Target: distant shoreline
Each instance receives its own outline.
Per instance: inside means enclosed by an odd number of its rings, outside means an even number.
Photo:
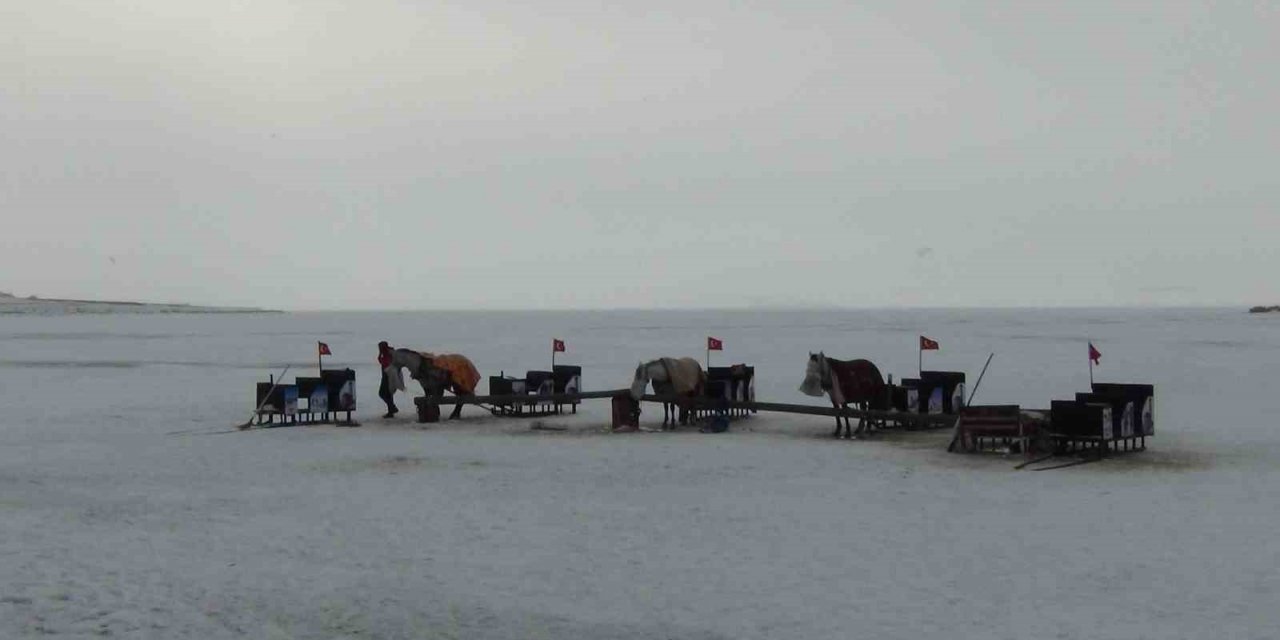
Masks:
[[[249,307],[230,307],[202,306],[183,303],[150,303],[134,301],[43,298],[37,296],[19,297],[0,292],[0,315],[56,315],[138,313],[175,314],[185,313],[194,314],[233,314],[282,313],[284,311]]]

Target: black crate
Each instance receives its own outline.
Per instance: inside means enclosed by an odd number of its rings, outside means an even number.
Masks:
[[[708,379],[704,388],[704,397],[714,399],[722,399],[727,400],[731,399],[732,382],[727,379]]]
[[[300,376],[296,378],[296,384],[298,388],[299,398],[308,398],[318,389],[325,386],[322,378],[318,377],[304,377]]]
[[[1054,433],[1070,437],[1079,437],[1100,438],[1109,440],[1114,438],[1110,405],[1103,403],[1090,403],[1073,400],[1056,400],[1051,402],[1050,421],[1051,429]]]
[[[514,379],[499,375],[499,376],[489,376],[489,391],[490,395],[502,396],[505,395],[514,395],[515,393],[513,386]]]

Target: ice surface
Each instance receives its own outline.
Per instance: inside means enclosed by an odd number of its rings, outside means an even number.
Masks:
[[[1265,638],[1280,636],[1280,543],[1276,542],[1280,441],[1275,432],[1280,317],[1221,310],[1104,310],[1096,311],[997,311],[437,313],[0,317],[0,637],[287,638]],[[463,421],[418,429],[401,394],[402,418],[384,423],[377,397],[376,343],[469,354],[484,375],[548,368],[552,336],[569,342],[558,362],[583,365],[586,389],[625,387],[637,361],[663,355],[704,357],[705,335],[726,341],[712,364],[756,364],[760,400],[821,403],[796,391],[810,350],[844,358],[867,357],[896,378],[915,375],[917,335],[939,339],[943,350],[925,354],[926,368],[966,370],[973,380],[990,350],[997,354],[976,401],[1045,406],[1088,386],[1086,340],[1104,353],[1097,380],[1155,383],[1157,433],[1147,454],[1045,473],[1011,471],[1019,457],[946,455],[944,434],[882,434],[865,441],[832,441],[828,419],[760,415],[717,435],[694,432],[607,434],[608,403],[585,404],[581,415],[541,419],[568,431],[531,431],[529,420],[503,420],[466,408]],[[357,368],[362,428],[308,427],[221,434],[252,410],[253,384],[291,362],[290,377],[314,371],[317,339],[332,346],[326,365]],[[642,422],[653,427],[657,408],[647,408]]]

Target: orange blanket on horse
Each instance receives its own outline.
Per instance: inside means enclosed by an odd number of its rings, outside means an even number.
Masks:
[[[425,358],[434,366],[447,371],[455,393],[474,394],[481,376],[474,364],[465,356],[458,354],[440,354],[422,353],[421,355]]]

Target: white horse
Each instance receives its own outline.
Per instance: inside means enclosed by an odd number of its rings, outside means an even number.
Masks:
[[[630,390],[631,397],[637,401],[641,399],[647,386],[652,384],[655,395],[666,396],[679,396],[677,403],[663,402],[664,414],[663,427],[670,423],[673,428],[678,418],[680,424],[688,424],[690,402],[702,394],[706,381],[706,375],[699,363],[693,358],[674,358],[664,357],[644,363],[638,363]],[[678,415],[675,407],[679,407]]]

